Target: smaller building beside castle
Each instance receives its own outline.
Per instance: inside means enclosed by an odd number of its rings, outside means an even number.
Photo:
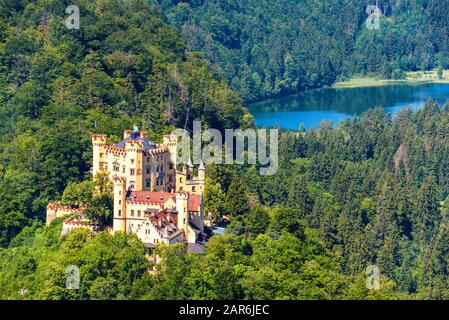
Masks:
[[[46,211],[46,225],[49,225],[54,219],[74,214],[82,214],[85,210],[87,206],[85,205],[87,204],[74,205],[76,204],[70,205],[63,205],[62,202],[54,201],[56,202],[52,202],[48,203]]]

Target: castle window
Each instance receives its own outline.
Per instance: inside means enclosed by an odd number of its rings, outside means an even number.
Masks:
[[[194,185],[192,188],[192,192],[196,192],[196,187]]]
[[[121,205],[121,200],[119,200],[119,205]]]
[[[148,162],[150,162],[150,157],[147,157],[146,160]]]
[[[146,168],[146,174],[150,174],[151,172],[151,168],[152,167],[148,166]]]
[[[134,161],[136,160],[132,159],[130,160],[132,165],[133,163],[134,165]]]
[[[169,182],[173,182],[173,177],[174,176],[170,175],[168,177]]]
[[[121,210],[118,210],[118,216],[121,216]]]
[[[131,215],[133,218],[134,214],[134,210],[131,210]]]
[[[137,212],[137,216],[140,217],[141,217],[141,210],[138,210]]]
[[[120,165],[116,162],[114,163],[113,164],[113,171],[118,172],[120,171]]]
[[[149,188],[151,187],[151,182],[149,178],[147,179],[146,180],[146,187]]]
[[[130,185],[129,185],[131,189],[134,189],[135,187],[135,181],[130,181]]]
[[[168,166],[170,171],[171,170],[173,169],[173,163],[171,162],[169,162]]]
[[[103,157],[105,155],[102,153],[100,153],[100,157]]]
[[[160,171],[163,172],[163,165],[160,166]]]
[[[130,169],[130,175],[133,176],[135,175],[135,169]]]
[[[126,168],[127,167],[123,166],[122,171],[124,174],[126,172]]]

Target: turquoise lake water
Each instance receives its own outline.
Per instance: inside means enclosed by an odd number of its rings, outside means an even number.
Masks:
[[[257,126],[270,128],[276,126],[285,129],[298,130],[302,125],[307,129],[318,127],[321,121],[327,120],[335,124],[341,120],[357,116],[374,107],[381,107],[394,115],[398,110],[408,107],[415,109],[422,107],[427,99],[431,97],[443,105],[449,97],[449,84],[394,84],[385,86],[354,88],[328,88],[312,90],[294,95],[261,101],[249,105],[250,110],[256,120]]]

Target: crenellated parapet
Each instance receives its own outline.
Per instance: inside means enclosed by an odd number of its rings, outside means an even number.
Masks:
[[[110,153],[116,156],[126,156],[127,152],[126,153],[126,149],[121,148],[117,147],[114,145],[106,145],[105,147],[105,151],[106,153]]]
[[[168,148],[164,147],[158,147],[160,148],[152,149],[151,149],[147,151],[146,152],[147,155],[158,155],[166,153],[169,151]]]
[[[168,134],[163,136],[163,145],[168,146],[177,146],[178,136],[172,134]]]
[[[108,139],[108,135],[104,134],[95,133],[91,135],[92,139],[92,141],[98,142],[102,142],[106,143],[107,137]]]
[[[87,205],[84,204],[80,205],[65,205],[61,203],[63,202],[57,201],[56,202],[52,202],[48,203],[46,211],[46,224],[49,225],[54,219],[65,216],[73,214],[82,214],[87,209]]]
[[[125,150],[129,151],[130,152],[142,152],[142,151],[144,148],[143,142],[142,141],[134,140],[130,139],[125,142]]]
[[[83,218],[82,215],[80,215],[82,216],[69,218],[64,220],[61,232],[61,235],[64,235],[70,232],[75,229],[85,229],[90,231],[94,231],[95,230],[97,225],[88,219]]]

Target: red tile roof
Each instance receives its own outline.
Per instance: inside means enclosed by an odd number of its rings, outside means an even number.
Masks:
[[[176,203],[176,196],[174,193],[162,192],[139,191],[133,191],[130,196],[129,199],[133,201],[140,202],[148,202],[160,204],[162,205],[166,203],[170,198],[174,200]]]
[[[188,203],[189,211],[191,211],[195,212],[199,211],[198,209],[201,203],[201,198],[203,198],[199,195],[191,194],[193,195],[189,195],[189,205]]]
[[[176,203],[176,193],[161,192],[141,191],[133,191],[128,199],[131,201],[143,203],[149,203],[163,205],[171,198]],[[199,207],[201,203],[201,195],[190,194],[189,197],[189,203],[188,205],[189,211],[197,212]]]
[[[178,231],[177,224],[176,226],[176,221],[172,216],[168,216],[166,211],[162,211],[157,213],[152,214],[149,216],[149,220],[161,236],[165,236],[165,232],[167,232],[166,236],[169,236]]]

